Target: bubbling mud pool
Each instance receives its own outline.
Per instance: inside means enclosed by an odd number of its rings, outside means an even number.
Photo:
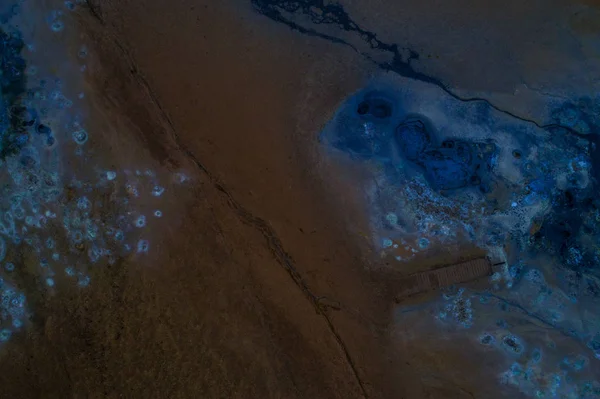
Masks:
[[[548,105],[552,120],[547,126],[539,126],[493,109],[484,102],[463,102],[430,85],[406,79],[390,82],[377,81],[349,97],[339,108],[319,137],[328,156],[358,164],[367,171],[368,178],[362,180],[366,211],[370,216],[373,245],[384,259],[394,260],[390,268],[407,271],[426,256],[441,252],[451,255],[468,245],[485,254],[495,266],[495,271],[486,282],[444,289],[440,298],[419,306],[397,306],[396,321],[399,325],[411,325],[435,336],[467,340],[471,343],[470,353],[477,357],[492,351],[499,361],[482,369],[506,387],[511,387],[530,397],[600,398],[600,385],[597,365],[600,360],[600,205],[598,199],[598,142],[600,98],[582,98]]]

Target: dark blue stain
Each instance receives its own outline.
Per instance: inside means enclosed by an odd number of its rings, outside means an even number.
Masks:
[[[598,242],[600,238],[600,202],[597,195],[598,191],[598,165],[593,165],[597,161],[591,156],[590,183],[584,188],[580,188],[580,182],[577,178],[577,172],[572,179],[567,179],[565,187],[552,195],[553,211],[546,217],[540,229],[532,238],[535,247],[541,252],[557,257],[563,265],[574,271],[598,274],[598,255],[593,246],[588,245],[584,242]],[[545,180],[532,181],[528,186],[534,192],[547,193],[552,174],[556,171],[548,171]]]
[[[27,118],[27,109],[21,105],[21,101],[26,91],[25,61],[20,55],[24,45],[19,32],[8,33],[0,29],[0,78],[1,106],[2,110],[0,114],[0,157],[4,158],[9,154],[14,154],[30,140],[26,129],[29,122]]]
[[[500,319],[496,321],[496,326],[497,326],[503,329],[508,329],[509,327],[509,326],[505,320],[501,319]]]
[[[18,4],[14,4],[5,8],[3,7],[0,11],[0,23],[5,24],[8,22],[15,16],[20,12],[20,5]]]
[[[505,349],[511,353],[518,355],[520,355],[523,351],[523,345],[520,339],[517,337],[511,334],[507,335],[502,338],[502,345]]]
[[[51,134],[52,131],[51,128],[43,124],[39,124],[36,128],[37,133],[47,135]]]
[[[468,167],[465,163],[463,163],[457,155],[456,151],[448,149],[441,148],[425,152],[419,161],[425,169],[427,178],[430,182],[431,186],[439,190],[450,190],[465,187],[469,183],[470,175]]]
[[[599,359],[600,359],[600,334],[596,334],[587,344],[588,348],[590,348],[593,352],[595,357]]]
[[[26,89],[27,81],[25,72],[26,62],[21,55],[24,45],[20,32],[13,29],[10,32],[0,29],[0,143],[0,160],[7,156],[16,154],[30,142],[30,132],[36,132],[47,136],[48,142],[55,139],[50,137],[52,132],[49,126],[40,123],[40,118],[37,110],[23,105],[27,100],[33,99],[34,91]],[[11,8],[9,14],[11,16],[18,12],[18,8]]]
[[[345,130],[344,134],[337,136],[331,143],[332,146],[347,153],[356,158],[363,159],[369,159],[377,157],[389,157],[388,136],[378,130],[362,127],[357,129],[351,129]]]
[[[379,95],[376,93],[367,93],[357,107],[356,112],[363,117],[378,120],[384,120],[390,118],[393,112],[393,104],[383,96]]]
[[[418,163],[424,156],[425,152],[432,147],[432,134],[424,121],[416,118],[409,118],[403,122],[396,128],[395,135],[396,141],[399,148],[400,152],[407,160]]]
[[[329,144],[338,149],[347,153],[356,159],[377,159],[389,162],[392,157],[392,150],[390,143],[393,134],[390,129],[385,128],[389,123],[394,111],[394,104],[385,94],[377,92],[368,92],[356,99],[351,101],[347,108],[350,112],[350,118],[343,119],[336,127],[335,135],[329,138]]]
[[[518,262],[518,263],[513,265],[509,267],[509,273],[511,277],[513,280],[513,287],[517,285],[519,283],[523,276],[524,266],[522,262]]]
[[[46,145],[49,147],[53,146],[55,142],[55,138],[52,136],[50,136],[47,138]]]
[[[596,298],[600,297],[600,287],[597,281],[588,278],[585,279],[584,294]]]
[[[474,103],[465,115],[470,121],[484,125],[494,122],[490,110],[494,109],[522,121],[529,122],[550,133],[549,141],[560,150],[545,154],[536,166],[528,161],[534,138],[526,132],[514,135],[518,141],[516,148],[499,148],[495,142],[436,137],[436,130],[425,115],[409,115],[400,121],[399,105],[380,93],[349,100],[350,118],[337,118],[333,137],[327,138],[330,145],[359,159],[381,161],[390,185],[396,184],[394,171],[400,160],[423,174],[432,188],[443,191],[460,190],[476,187],[486,194],[499,182],[506,185],[510,194],[510,185],[494,174],[494,167],[498,154],[508,154],[512,164],[522,172],[522,185],[513,189],[524,193],[524,197],[516,200],[514,207],[533,205],[544,199],[552,209],[536,222],[527,243],[519,246],[522,258],[533,259],[542,254],[553,258],[559,266],[555,269],[552,289],[543,282],[520,281],[528,271],[528,265],[517,263],[509,268],[513,287],[527,289],[529,283],[535,286],[531,294],[547,297],[562,290],[566,299],[573,303],[583,303],[588,297],[599,298],[600,290],[595,279],[600,278],[600,201],[598,185],[600,176],[600,101],[586,98],[564,103],[550,113],[550,124],[542,125],[498,109],[482,99],[463,99],[452,93],[438,80],[416,72],[410,62],[419,56],[380,41],[374,33],[363,31],[338,4],[327,6],[321,1],[278,1],[252,0],[259,12],[300,32],[357,48],[348,42],[295,23],[294,16],[309,16],[313,24],[335,24],[338,28],[354,33],[367,42],[370,48],[393,53],[393,62],[377,64],[383,69],[394,71],[404,76],[433,84],[460,101]],[[481,299],[494,298],[500,301],[499,309],[531,318],[564,335],[586,344],[596,357],[600,358],[600,337],[574,328],[559,317],[560,309],[513,301],[488,293]],[[510,353],[522,354],[526,346],[518,337],[506,334],[498,343]],[[506,244],[509,233],[502,227],[490,226],[489,236],[496,245]],[[496,209],[495,199],[485,197],[489,209]],[[498,327],[508,329],[506,321],[498,321]],[[578,161],[588,164],[578,171]],[[570,165],[559,170],[557,165]],[[492,338],[482,338],[484,344]]]
[[[551,114],[552,122],[575,129],[584,134],[595,133],[597,132],[596,128],[600,125],[600,104],[588,97],[582,97],[574,102],[567,103],[560,107],[554,110]]]
[[[308,17],[313,25],[334,25],[339,29],[353,34],[367,45],[371,49],[390,53],[392,57],[392,62],[379,63],[374,61],[372,57],[364,53],[360,53],[365,57],[374,62],[382,69],[392,71],[404,76],[425,82],[434,84],[439,87],[447,90],[446,86],[438,79],[416,71],[411,64],[413,60],[418,60],[420,57],[418,53],[408,48],[385,42],[379,39],[376,33],[364,29],[351,18],[342,5],[333,3],[325,4],[325,0],[298,0],[294,1],[282,0],[250,0],[254,7],[258,12],[276,22],[281,23],[296,31],[306,35],[322,38],[331,42],[348,46],[359,52],[357,48],[349,42],[333,35],[319,32],[315,29],[304,26],[294,21],[296,16]]]
[[[549,195],[551,190],[555,183],[554,177],[550,175],[545,175],[534,179],[530,181],[526,188],[532,193],[545,196]]]
[[[480,338],[480,343],[484,345],[490,345],[494,344],[495,340],[495,339],[492,335],[488,334],[483,334]]]
[[[397,105],[381,93],[368,93],[350,101],[348,106],[355,117],[339,118],[334,135],[328,139],[330,145],[359,159],[376,159],[384,162],[386,169],[390,171],[389,177],[394,178],[394,153],[413,164],[422,171],[432,188],[439,190],[452,190],[469,187],[478,187],[483,192],[487,192],[493,181],[492,170],[492,162],[497,153],[497,147],[492,141],[478,142],[461,139],[446,139],[439,145],[434,133],[434,127],[424,115],[410,115],[395,127],[388,125]]]
[[[592,176],[597,184],[600,178],[600,99],[594,100],[588,97],[583,97],[574,101],[566,102],[552,111],[551,116],[552,124],[547,126],[547,130],[553,134],[553,142],[560,142],[566,146],[572,144],[576,138],[585,139],[588,143],[588,149],[590,156]],[[577,132],[577,135],[567,134]]]
[[[395,141],[401,155],[407,160],[419,165],[423,170],[431,186],[439,190],[450,190],[473,186],[480,186],[481,190],[485,192],[491,180],[492,160],[497,151],[496,145],[491,142],[484,142],[478,143],[460,139],[445,139],[439,147],[434,144],[436,142],[431,125],[426,119],[412,116],[399,124],[395,131]]]
[[[537,363],[541,360],[542,356],[542,351],[539,349],[537,348],[532,351],[531,358],[533,362]]]
[[[255,10],[273,21],[286,25],[291,29],[305,35],[316,37],[338,44],[348,46],[376,65],[383,70],[393,72],[408,78],[435,85],[453,98],[463,102],[474,103],[478,105],[478,114],[483,120],[489,117],[489,110],[493,109],[518,120],[532,124],[539,128],[550,131],[558,129],[586,140],[591,140],[592,136],[586,135],[587,131],[583,130],[576,124],[569,123],[568,118],[561,117],[559,112],[551,124],[543,125],[534,120],[522,117],[496,106],[485,99],[476,97],[468,98],[462,97],[455,93],[443,82],[437,78],[420,72],[415,69],[412,62],[420,59],[419,53],[407,47],[385,42],[379,39],[377,34],[361,27],[345,10],[342,5],[321,0],[250,0]],[[360,50],[350,42],[335,35],[319,32],[316,28],[320,25],[333,25],[338,29],[350,34],[367,45],[370,49],[387,53],[391,62],[377,62],[374,57]],[[586,98],[578,102],[579,109],[583,108],[588,115],[600,115],[591,105],[594,102]],[[308,19],[314,27],[310,27],[303,23],[295,21]]]
[[[418,53],[406,48],[400,48],[395,44],[389,44],[379,40],[376,34],[362,28],[347,14],[342,5],[333,3],[325,4],[324,0],[298,0],[294,1],[282,0],[251,0],[254,7],[258,12],[277,22],[282,23],[301,33],[322,38],[337,43],[353,47],[350,43],[337,37],[318,32],[313,29],[307,28],[294,22],[292,18],[298,15],[307,16],[313,24],[318,25],[324,24],[333,25],[347,32],[356,33],[369,47],[398,54],[404,50],[407,54],[406,61],[401,62],[409,65],[411,60],[420,58]]]

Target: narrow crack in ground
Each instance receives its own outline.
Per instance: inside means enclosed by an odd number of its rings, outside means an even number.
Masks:
[[[347,46],[383,70],[396,73],[404,77],[431,84],[439,88],[453,98],[462,102],[480,102],[499,112],[526,123],[530,123],[541,129],[548,130],[559,128],[588,141],[593,140],[590,136],[579,132],[571,127],[553,123],[549,124],[543,124],[535,120],[524,117],[499,107],[487,99],[478,97],[463,97],[457,94],[446,84],[437,78],[418,71],[412,66],[412,61],[421,59],[419,53],[407,47],[402,47],[395,43],[391,44],[380,40],[376,33],[362,28],[350,17],[341,4],[331,3],[326,0],[250,0],[253,6],[257,12],[276,22],[286,25],[293,30],[306,35],[320,38],[336,44]],[[299,14],[307,16],[314,25],[333,25],[343,31],[356,34],[371,49],[389,53],[392,57],[392,62],[378,62],[370,55],[344,39],[303,26],[293,20],[293,16]]]
[[[416,71],[411,62],[419,59],[419,54],[413,50],[381,41],[376,34],[362,28],[352,20],[340,4],[327,4],[322,0],[250,0],[256,11],[274,21],[286,25],[291,29],[303,34],[324,39],[336,44],[347,46],[385,71],[393,72],[405,77],[434,85],[452,97],[462,102],[480,102],[501,113],[548,131],[559,129],[586,140],[592,145],[597,139],[596,135],[585,135],[570,127],[555,123],[546,124],[514,114],[495,105],[487,99],[477,97],[471,98],[459,96],[446,84],[439,79]],[[202,173],[206,175],[213,186],[226,198],[228,205],[236,214],[241,221],[259,231],[266,241],[269,249],[275,259],[287,272],[294,283],[313,306],[316,312],[323,317],[344,355],[365,398],[369,396],[347,347],[328,314],[329,309],[340,310],[335,306],[329,306],[323,297],[318,296],[313,293],[298,271],[292,258],[285,250],[281,241],[271,226],[263,219],[255,215],[235,200],[223,183],[206,168],[188,147],[184,145],[167,113],[162,106],[149,84],[140,72],[129,52],[117,38],[112,35],[112,40],[121,51],[129,65],[131,73],[145,91],[156,108],[165,124],[165,129],[178,150],[191,160]],[[292,20],[293,14],[302,14],[309,17],[313,24],[331,24],[344,31],[354,33],[373,50],[388,52],[392,57],[392,62],[378,62],[369,54],[346,40],[300,25]],[[100,8],[91,0],[87,0],[91,15],[103,26],[107,26]],[[545,320],[538,320],[545,324]]]
[[[130,72],[144,90],[158,111],[165,124],[172,140],[178,149],[190,159],[199,170],[206,175],[215,188],[225,197],[229,206],[243,223],[252,227],[260,232],[267,242],[269,250],[278,263],[287,271],[294,283],[298,287],[313,306],[317,314],[323,317],[329,329],[339,346],[358,384],[364,398],[369,397],[356,365],[353,360],[347,347],[328,314],[328,309],[339,310],[339,306],[328,306],[325,297],[315,295],[308,286],[298,271],[292,258],[284,248],[281,241],[272,227],[263,219],[256,216],[237,201],[230,193],[221,181],[206,168],[195,155],[182,141],[177,132],[173,123],[147,81],[141,73],[135,62],[126,47],[112,34],[106,32],[121,51],[128,65]],[[106,26],[98,6],[91,1],[87,2],[92,15],[102,26]]]

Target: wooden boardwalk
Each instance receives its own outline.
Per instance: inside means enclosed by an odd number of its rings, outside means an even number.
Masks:
[[[493,273],[492,265],[487,258],[481,258],[457,264],[442,267],[410,275],[402,279],[399,284],[399,291],[397,295],[397,299],[405,298],[414,295],[435,290],[455,284],[463,283],[476,280],[484,277],[489,276]]]

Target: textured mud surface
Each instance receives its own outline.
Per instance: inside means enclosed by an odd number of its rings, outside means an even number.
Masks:
[[[311,1],[82,1],[0,1],[0,140],[0,290],[0,381],[3,397],[296,398],[600,398],[600,274],[600,206],[598,202],[600,107],[595,79],[600,69],[598,10],[593,3],[504,2],[481,5],[468,2]]]

